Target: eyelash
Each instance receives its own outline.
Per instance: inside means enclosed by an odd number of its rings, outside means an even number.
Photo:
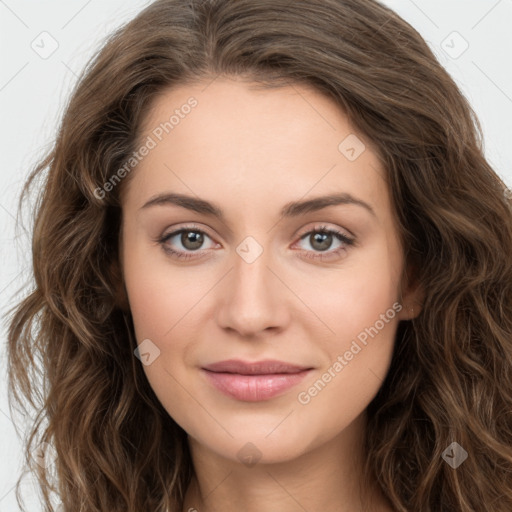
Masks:
[[[324,251],[314,255],[305,255],[306,258],[311,259],[326,260],[339,255],[349,247],[355,244],[355,240],[346,236],[338,230],[324,226],[318,226],[300,236],[299,240],[302,240],[313,234],[333,234],[338,240],[344,244],[335,250],[329,251]],[[172,249],[167,245],[165,245],[167,241],[175,236],[184,232],[190,232],[199,233],[211,238],[206,232],[194,226],[188,226],[164,235],[156,240],[162,247],[165,252],[175,258],[188,260],[192,258],[202,257],[207,250],[199,251],[194,251],[191,253],[186,253]],[[328,254],[327,258],[324,254]]]

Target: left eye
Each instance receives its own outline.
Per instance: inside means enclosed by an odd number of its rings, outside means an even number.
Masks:
[[[166,252],[172,256],[183,259],[188,259],[196,257],[201,257],[207,250],[200,250],[206,238],[211,239],[204,231],[194,228],[184,228],[165,235],[158,241]],[[307,239],[313,248],[313,254],[309,254],[305,257],[312,259],[323,259],[326,257],[321,253],[326,253],[328,257],[335,256],[354,244],[354,240],[334,229],[328,229],[324,226],[309,231],[300,236],[300,241]],[[172,248],[176,242],[170,243],[173,238],[177,238],[182,247],[177,250]],[[333,250],[327,250],[332,246],[333,238],[337,239],[341,245]],[[306,252],[310,253],[312,252],[306,249]]]
[[[300,240],[308,240],[314,250],[326,253],[331,246],[334,238],[335,238],[341,243],[340,247],[328,252],[337,254],[341,250],[348,246],[353,244],[353,240],[336,230],[322,228],[307,232],[301,236]],[[313,246],[317,244],[316,248]]]

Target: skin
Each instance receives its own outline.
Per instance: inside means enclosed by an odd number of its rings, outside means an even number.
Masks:
[[[404,259],[382,165],[370,142],[357,135],[367,148],[352,162],[337,147],[354,129],[334,102],[313,89],[297,85],[263,90],[235,78],[218,78],[213,81],[169,89],[154,102],[142,125],[141,141],[193,95],[199,104],[143,158],[132,175],[122,196],[121,264],[138,343],[148,338],[161,354],[143,368],[152,387],[168,414],[187,432],[195,470],[182,511],[310,512],[355,512],[363,510],[358,491],[367,406],[380,388],[390,365],[397,324],[419,313],[418,287],[401,279]],[[260,402],[245,402],[226,396],[210,385],[200,370],[203,365],[232,358],[250,361],[276,359],[315,368],[306,380],[280,396]],[[309,389],[349,348],[358,335],[372,325],[397,302],[403,307],[308,404],[299,403],[298,393]],[[339,204],[292,218],[281,218],[279,212],[286,203],[340,192],[349,194],[371,206],[374,214],[358,204]],[[149,199],[164,192],[183,193],[215,203],[224,211],[224,220],[168,203],[142,208]],[[192,223],[206,234],[199,248],[203,256],[194,256],[194,244],[183,244],[179,234],[161,245],[157,239]],[[337,230],[356,241],[336,255],[332,252],[345,245],[333,236],[326,249],[310,235],[301,240],[301,236],[321,226]],[[248,235],[254,238],[264,251],[250,264],[235,250]],[[364,491],[376,512],[394,510],[375,487]],[[256,465],[250,467],[236,454],[248,442],[250,454],[261,457]],[[193,255],[188,261],[174,258],[164,251],[164,246]],[[325,260],[307,258],[324,254]]]

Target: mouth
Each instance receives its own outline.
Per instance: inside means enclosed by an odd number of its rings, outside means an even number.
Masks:
[[[303,380],[314,368],[272,360],[249,363],[238,360],[229,360],[207,365],[201,369],[208,381],[212,385],[219,391],[231,397],[241,401],[251,402],[264,401],[283,394]]]
[[[211,364],[202,368],[205,370],[219,373],[231,373],[243,375],[258,375],[281,374],[291,374],[300,372],[311,369],[311,367],[303,366],[298,365],[275,360],[267,360],[255,362],[245,362],[241,360],[236,360],[232,359]]]

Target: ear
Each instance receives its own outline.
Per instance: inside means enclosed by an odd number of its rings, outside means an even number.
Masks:
[[[397,316],[399,320],[411,320],[416,317],[421,313],[424,299],[424,290],[422,285],[417,277],[417,266],[414,264],[409,264],[402,278],[401,287],[401,300],[398,302],[403,306]]]

